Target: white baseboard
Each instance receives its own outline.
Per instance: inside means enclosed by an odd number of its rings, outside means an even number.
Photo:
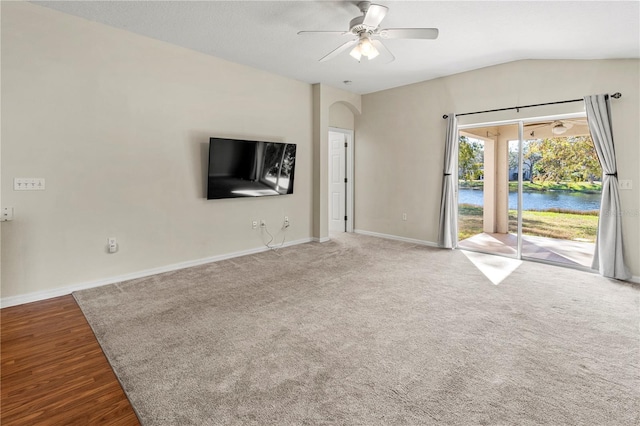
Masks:
[[[72,292],[101,286],[149,276],[224,260],[258,253],[270,250],[267,246],[246,250],[178,263],[131,273],[78,284],[59,288],[35,292],[10,297],[0,298],[0,308],[9,307],[71,294]],[[311,238],[307,238],[294,241],[286,242],[282,247],[292,246],[307,243],[316,240]]]
[[[224,260],[258,253],[268,251],[268,247],[261,247],[252,249],[183,262],[136,272],[58,288],[2,298],[0,298],[0,308],[9,307],[71,294],[72,292],[101,286],[149,276]],[[439,247],[436,243],[427,241],[374,232],[363,230],[355,229],[354,233],[393,240],[400,241],[433,247]],[[328,236],[323,238],[308,238],[287,242],[282,247],[287,247],[312,242],[326,242],[331,240]],[[634,283],[640,284],[640,276],[633,276],[629,281]]]
[[[404,237],[387,234],[378,233],[359,229],[355,229],[354,232],[359,234],[394,240],[417,244],[432,247],[438,247],[438,244],[436,243],[424,240],[415,239]]]

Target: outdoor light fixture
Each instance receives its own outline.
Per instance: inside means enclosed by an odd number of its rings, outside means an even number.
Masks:
[[[354,49],[350,53],[351,56],[360,62],[362,56],[366,56],[369,60],[373,59],[379,55],[379,51],[373,45],[370,38],[366,35],[362,34],[358,43]]]
[[[554,124],[552,128],[552,133],[555,135],[559,135],[563,134],[568,130],[564,125],[562,122],[557,122],[557,124]]]

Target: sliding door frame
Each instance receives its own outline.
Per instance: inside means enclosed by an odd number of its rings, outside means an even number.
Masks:
[[[517,251],[516,258],[522,260],[523,236],[522,230],[523,224],[523,219],[522,215],[523,207],[523,166],[524,160],[523,156],[524,138],[524,123],[521,119],[518,123],[518,181],[517,204]]]
[[[576,113],[562,114],[531,117],[516,119],[486,122],[458,125],[456,130],[458,134],[462,130],[471,129],[481,127],[487,127],[511,125],[518,125],[518,183],[517,206],[517,252],[515,256],[506,254],[496,253],[479,250],[470,250],[465,248],[465,250],[474,251],[522,260],[523,235],[522,230],[523,222],[522,218],[523,202],[523,157],[524,133],[524,125],[532,122],[571,119],[578,118],[586,118],[586,112],[580,112]],[[558,263],[541,259],[531,258],[527,257],[526,260],[558,266],[567,266]],[[584,269],[577,266],[571,266],[575,269]],[[458,247],[458,240],[456,237],[456,250]]]

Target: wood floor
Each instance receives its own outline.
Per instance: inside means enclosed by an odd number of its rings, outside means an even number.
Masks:
[[[90,327],[73,297],[69,295],[43,301],[7,308],[0,310],[1,376],[1,389],[0,422],[3,426],[16,425],[90,425],[99,424],[122,425],[140,425],[137,418]]]

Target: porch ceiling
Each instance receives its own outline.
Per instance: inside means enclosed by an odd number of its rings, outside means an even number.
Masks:
[[[527,123],[524,126],[524,139],[541,139],[557,137],[564,137],[587,136],[590,134],[586,118],[571,118],[573,119],[553,120],[549,120]],[[465,129],[464,133],[470,135],[476,135],[479,139],[502,140],[514,140],[518,139],[518,128],[517,124],[510,124],[508,125],[481,127]],[[555,134],[551,131],[556,124],[561,121],[566,130],[563,134]]]

